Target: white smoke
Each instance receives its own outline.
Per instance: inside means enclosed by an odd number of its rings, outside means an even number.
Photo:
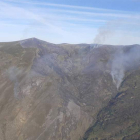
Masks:
[[[18,76],[22,74],[23,72],[24,71],[16,67],[11,67],[7,70],[6,74],[7,72],[8,76],[10,79],[14,84],[14,97],[17,98],[18,98],[19,92],[20,92],[19,83]]]
[[[112,36],[114,32],[112,30],[108,29],[100,28],[97,35],[96,36],[94,40],[94,44],[104,44],[108,38]]]
[[[111,75],[114,83],[116,85],[117,89],[119,88],[124,78],[125,74],[125,72],[129,70],[134,69],[140,66],[140,46],[136,45],[132,46],[131,46],[119,48],[120,49],[116,52],[112,61],[111,71]],[[128,48],[129,47],[131,48]]]
[[[115,84],[117,88],[118,89],[120,85],[123,80],[125,70],[124,63],[124,56],[122,50],[121,51],[116,53],[112,62],[111,74],[113,81]]]
[[[118,24],[118,20],[114,20],[116,21],[109,21],[103,26],[98,29],[98,32],[95,38],[94,39],[94,44],[104,44],[110,40],[110,39],[114,37],[116,29],[119,27],[117,26],[121,24]]]

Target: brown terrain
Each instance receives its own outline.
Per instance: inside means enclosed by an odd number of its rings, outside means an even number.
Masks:
[[[95,140],[133,140],[140,139],[140,93],[140,45],[122,46],[100,45],[100,46],[92,44],[53,44],[34,38],[25,40],[6,43],[0,43],[0,140]]]

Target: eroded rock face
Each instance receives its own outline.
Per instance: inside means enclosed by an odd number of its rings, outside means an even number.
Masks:
[[[77,140],[83,137],[84,134],[90,126],[92,124],[96,121],[96,117],[98,113],[103,107],[107,105],[111,98],[115,97],[117,93],[117,88],[111,76],[112,62],[113,56],[116,52],[118,48],[115,46],[105,46],[97,48],[93,48],[93,45],[84,44],[82,45],[75,45],[63,44],[57,45],[49,43],[34,38],[32,39],[24,40],[19,42],[3,43],[0,44],[0,96],[0,140]]]

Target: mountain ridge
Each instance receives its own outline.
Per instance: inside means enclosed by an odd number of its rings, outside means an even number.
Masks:
[[[107,114],[111,115],[118,120],[122,120],[121,116],[123,111],[129,114],[127,110],[132,109],[125,103],[126,109],[120,109],[122,97],[123,98],[131,103],[131,108],[134,110],[139,104],[137,99],[136,101],[136,105],[130,102],[129,97],[136,97],[139,99],[138,88],[133,91],[133,86],[138,87],[139,79],[139,74],[140,46],[135,45],[116,47],[118,46],[104,45],[101,47],[91,47],[90,44],[78,44],[74,45],[68,44],[67,45],[61,44],[54,44],[33,38],[30,39],[8,43],[0,43],[0,94],[0,140],[23,140],[27,139],[34,140],[43,140],[48,139],[53,140],[57,139],[62,140],[94,139],[119,139],[125,137],[126,139],[126,134],[124,133],[118,135],[118,131],[124,131],[128,129],[127,125],[121,126],[119,122],[112,120],[115,122],[114,127],[119,127],[119,129],[114,129],[111,134],[107,134],[110,129],[105,125],[102,129],[102,122],[106,124],[106,118]],[[136,130],[129,130],[133,135],[139,128],[138,118],[134,120],[137,125],[132,124],[132,128]],[[117,113],[109,114],[109,111],[114,113],[116,108]],[[112,128],[111,122],[108,121],[108,125]],[[139,109],[136,109],[135,112],[139,113]],[[126,119],[126,124],[130,119]],[[132,136],[130,137],[138,137],[138,135]],[[86,131],[89,129],[94,131]],[[129,115],[133,118],[134,115]],[[98,132],[94,133],[96,129]]]
[[[43,41],[51,44],[60,45],[64,45],[62,44],[69,45],[83,45],[81,44],[86,45],[91,45],[89,44],[94,45],[98,45],[98,44],[90,43],[78,43],[74,44],[68,43],[56,43],[48,42],[47,40],[43,40],[35,37],[30,37],[32,38],[28,38],[15,41],[8,41],[0,42],[1,43],[10,43],[14,42],[12,43],[17,42],[23,41],[34,40]],[[110,46],[108,45],[113,46],[127,46],[136,45],[140,45],[140,44],[136,44],[124,45],[119,45],[105,44],[99,44],[100,45],[106,45]]]

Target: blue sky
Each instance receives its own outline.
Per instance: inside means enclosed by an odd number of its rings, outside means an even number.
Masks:
[[[136,44],[140,44],[140,0],[45,0],[1,0],[0,3],[0,42],[7,41],[21,40],[24,39],[34,37],[54,43],[74,43],[72,44],[81,43],[88,43],[111,44],[117,45]]]

